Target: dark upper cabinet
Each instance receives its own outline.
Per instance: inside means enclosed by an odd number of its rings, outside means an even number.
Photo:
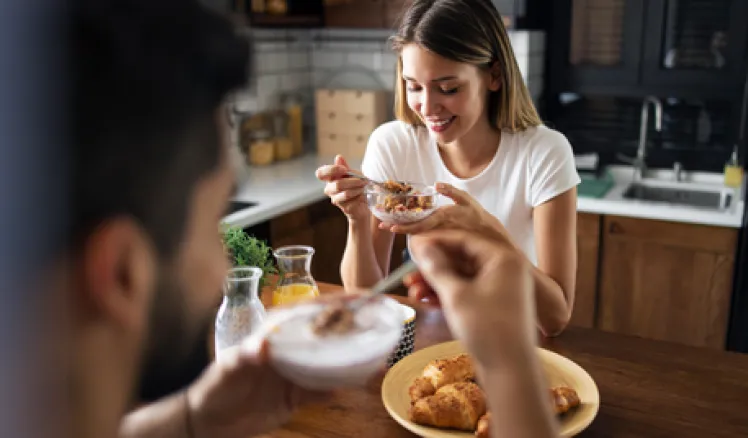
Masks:
[[[645,0],[562,0],[553,2],[555,10],[553,16],[560,25],[558,32],[564,37],[560,39],[552,39],[549,48],[555,56],[555,63],[565,75],[553,76],[557,81],[554,88],[564,88],[597,87],[611,84],[628,85],[632,86],[636,84],[640,63],[640,53],[643,25],[641,18],[645,8]]]
[[[647,9],[647,20],[648,34],[653,37],[645,43],[643,49],[642,82],[658,86],[705,86],[712,90],[721,89],[728,93],[736,93],[735,84],[743,84],[745,71],[746,35],[746,21],[748,17],[748,0],[650,0]]]
[[[667,94],[671,93],[686,96],[733,97],[745,79],[747,29],[744,23],[748,13],[748,0],[553,0],[553,22],[549,37],[551,72],[549,83],[552,92],[570,91],[625,95]]]

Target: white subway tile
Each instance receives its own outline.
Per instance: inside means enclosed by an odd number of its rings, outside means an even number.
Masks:
[[[271,59],[270,65],[273,71],[277,72],[281,72],[286,71],[289,67],[289,56],[287,52],[283,51],[278,51],[280,52],[273,53]]]
[[[368,52],[350,53],[347,54],[347,63],[358,66],[373,70],[376,69],[375,60],[376,52],[370,52],[366,51]],[[381,54],[377,56],[381,57]]]
[[[301,73],[297,73],[286,73],[282,75],[281,80],[281,89],[284,91],[293,91],[298,89],[302,87],[303,81],[302,76],[304,75]]]
[[[382,65],[380,70],[387,71],[395,71],[397,64],[398,55],[392,52],[385,52],[382,56]]]
[[[308,51],[299,51],[301,50],[289,53],[289,69],[309,69],[309,59],[310,55]]]
[[[516,59],[519,69],[521,73],[522,77],[526,79],[530,73],[530,62],[528,54],[516,54]]]
[[[513,31],[509,31],[508,33],[513,50],[517,56],[529,53],[529,31],[521,30],[517,30]]]
[[[327,70],[315,69],[312,75],[312,86],[315,88],[321,88],[326,87],[327,83],[331,76],[331,72]]]
[[[396,79],[394,70],[392,71],[379,71],[378,74],[382,83],[385,88],[389,90],[394,90],[394,87]]]
[[[272,71],[271,64],[273,60],[273,54],[265,52],[259,52],[255,54],[256,70],[258,74],[264,73]]]
[[[328,52],[319,52],[315,51],[313,58],[313,67],[318,68],[333,69],[342,67],[344,63],[344,53]]]
[[[258,77],[257,84],[257,95],[260,97],[268,97],[273,95],[279,91],[281,86],[280,76],[275,74],[263,74]]]

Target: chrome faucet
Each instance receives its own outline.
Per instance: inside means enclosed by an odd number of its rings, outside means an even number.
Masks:
[[[644,100],[641,108],[640,131],[637,153],[635,159],[619,154],[618,158],[634,166],[634,181],[639,181],[644,177],[646,170],[646,149],[648,128],[649,108],[649,104],[653,105],[655,109],[655,130],[660,133],[662,129],[662,105],[660,100],[653,96],[647,96]]]

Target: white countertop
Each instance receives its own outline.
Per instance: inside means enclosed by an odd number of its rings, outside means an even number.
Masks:
[[[324,191],[324,183],[315,178],[315,171],[319,166],[332,163],[334,157],[325,157],[314,154],[307,154],[296,158],[266,166],[251,167],[245,180],[240,184],[234,197],[235,201],[253,202],[258,204],[224,217],[223,222],[229,225],[241,227],[249,227],[326,198]],[[349,164],[355,168],[360,168],[360,160],[348,159]]]
[[[315,178],[315,171],[320,165],[332,163],[332,157],[326,156],[322,157],[311,153],[300,157],[264,167],[251,167],[247,177],[240,185],[234,199],[238,201],[253,202],[259,204],[234,213],[224,218],[223,223],[241,227],[249,227],[326,198],[323,192],[324,184]],[[609,168],[616,183],[613,187],[603,198],[598,199],[579,197],[578,202],[578,211],[582,212],[614,215],[736,228],[741,227],[743,223],[743,200],[740,192],[735,195],[730,209],[725,211],[713,211],[684,206],[679,206],[624,199],[623,192],[631,181],[632,174],[630,166],[615,166]],[[721,175],[694,173],[688,175],[688,187],[694,188],[723,189]],[[658,171],[654,174],[659,178],[668,179],[668,171]],[[349,160],[350,165],[358,170],[360,166],[360,160]]]
[[[741,191],[727,188],[723,185],[722,174],[700,173],[701,172],[687,173],[686,183],[667,182],[673,180],[672,171],[668,170],[658,170],[649,172],[656,185],[664,187],[670,186],[674,187],[678,186],[696,190],[701,189],[718,191],[723,190],[732,191],[732,201],[730,207],[723,211],[701,209],[694,207],[625,199],[622,195],[633,179],[633,172],[631,166],[611,166],[607,168],[612,175],[615,183],[603,198],[598,199],[583,197],[578,198],[578,211],[582,212],[622,216],[687,223],[738,228],[742,227],[743,223],[744,200]]]

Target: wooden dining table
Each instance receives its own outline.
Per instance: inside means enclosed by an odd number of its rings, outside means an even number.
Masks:
[[[559,337],[540,339],[540,347],[553,351],[575,362],[587,371],[597,384],[600,395],[600,409],[593,423],[578,436],[585,437],[668,437],[688,438],[748,437],[748,355],[698,348],[587,329],[569,327]],[[387,370],[383,370],[367,387],[337,391],[326,403],[308,406],[299,411],[284,427],[262,437],[287,438],[350,438],[394,438],[415,436],[390,417],[383,405],[381,395],[381,382]],[[416,350],[453,339],[446,324],[442,311],[410,302],[404,297],[393,297],[417,310],[415,346]],[[339,290],[341,286],[319,283],[321,294]]]

